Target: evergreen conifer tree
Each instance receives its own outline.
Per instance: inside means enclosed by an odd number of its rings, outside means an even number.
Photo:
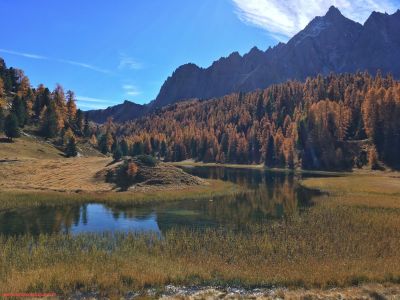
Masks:
[[[16,115],[13,112],[9,114],[5,120],[5,126],[4,130],[6,135],[9,139],[11,142],[13,138],[17,138],[20,136],[20,132],[18,123],[18,119]]]
[[[69,140],[69,141],[66,147],[66,156],[69,157],[76,157],[78,153],[77,150],[76,144],[76,140],[75,137],[72,136]]]
[[[4,127],[5,117],[3,109],[0,106],[0,132],[3,132],[4,131]]]
[[[122,157],[123,154],[122,153],[121,149],[119,145],[117,145],[113,153],[113,157],[114,161],[119,161]]]

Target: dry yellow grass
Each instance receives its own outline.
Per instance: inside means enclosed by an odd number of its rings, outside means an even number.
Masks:
[[[93,192],[110,191],[113,185],[105,183],[103,178],[96,179],[95,174],[104,168],[107,164],[111,162],[111,159],[98,157],[86,157],[84,158],[77,158],[67,159],[63,158],[55,159],[26,159],[22,161],[15,162],[3,163],[0,169],[0,189],[7,190],[41,190],[64,191],[84,191]]]
[[[163,239],[153,236],[126,234],[117,235],[41,236],[37,239],[31,237],[3,238],[0,242],[0,290],[41,292],[54,291],[67,294],[80,289],[87,291],[93,289],[109,294],[114,292],[122,294],[126,291],[143,289],[147,287],[161,287],[168,284],[183,285],[235,285],[249,287],[255,286],[312,287],[324,288],[356,285],[369,282],[382,283],[387,282],[400,283],[400,220],[398,215],[384,213],[379,220],[372,214],[351,210],[316,209],[309,212],[305,216],[274,225],[255,227],[249,232],[237,232],[211,229],[206,231],[173,230],[166,232]]]
[[[57,149],[49,143],[37,139],[32,137],[20,137],[22,138],[14,139],[14,143],[0,142],[0,161],[16,160],[37,159],[56,159],[62,157],[62,152]]]

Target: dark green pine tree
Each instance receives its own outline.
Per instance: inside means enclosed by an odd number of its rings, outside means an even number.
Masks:
[[[11,142],[13,139],[14,138],[18,138],[20,135],[20,131],[18,123],[18,119],[16,115],[13,112],[9,114],[5,120],[5,124],[4,129],[6,135],[9,139]]]
[[[224,154],[226,158],[227,157],[229,148],[229,141],[228,136],[225,132],[222,136],[221,141],[221,150]]]
[[[3,109],[0,106],[0,133],[4,131],[4,127],[5,117]]]
[[[108,153],[107,140],[107,138],[105,134],[101,136],[98,143],[98,147],[101,153],[106,154]]]
[[[122,151],[121,150],[121,146],[120,148],[119,144],[117,144],[115,149],[113,153],[113,157],[114,161],[117,161],[121,160],[121,159],[123,155]]]
[[[266,105],[265,110],[269,118],[271,118],[273,111],[274,108],[273,105],[274,98],[272,92],[270,92],[268,100]]]
[[[190,144],[190,154],[191,158],[195,159],[197,156],[197,143],[195,139],[193,138],[192,137]]]
[[[114,153],[119,146],[119,144],[117,140],[116,136],[113,136],[113,139],[114,141],[111,147],[111,152]]]
[[[143,143],[138,141],[133,144],[131,152],[131,156],[135,156],[144,154],[144,145]]]
[[[258,121],[260,121],[264,115],[265,111],[264,107],[263,92],[259,95],[256,106],[256,113]]]
[[[22,99],[18,96],[16,96],[13,101],[12,103],[11,112],[14,113],[17,118],[19,126],[22,128],[23,128],[26,123],[26,112],[25,105]]]
[[[76,131],[78,132],[80,136],[82,136],[84,128],[84,116],[82,110],[78,109],[76,115],[75,119],[75,123]]]
[[[129,148],[128,144],[124,138],[121,142],[120,146],[120,150],[121,150],[123,156],[127,156],[129,153]]]
[[[71,137],[66,147],[66,151],[65,152],[67,157],[76,157],[78,154],[77,150],[76,141],[75,137]]]
[[[57,127],[57,118],[55,106],[54,102],[51,102],[49,106],[47,108],[45,112],[44,119],[42,120],[41,131],[42,135],[47,138],[52,138],[56,136],[58,132]]]
[[[271,134],[268,140],[267,152],[266,153],[265,163],[267,167],[275,167],[275,145],[273,136]]]
[[[227,157],[229,162],[236,162],[237,158],[237,143],[236,139],[233,139],[230,144],[229,147],[228,151],[228,155]]]
[[[160,156],[164,158],[167,156],[167,146],[165,141],[163,140],[161,143],[160,152]]]
[[[83,133],[85,137],[89,137],[91,136],[91,132],[89,122],[88,113],[85,114],[84,122],[84,126]]]

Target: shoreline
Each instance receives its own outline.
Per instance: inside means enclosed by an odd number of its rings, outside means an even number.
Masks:
[[[110,204],[129,205],[149,205],[166,201],[176,201],[192,199],[195,200],[215,197],[237,193],[240,189],[238,185],[220,180],[205,180],[207,184],[203,185],[182,187],[181,189],[165,189],[141,192],[130,191],[124,192],[108,191],[110,192],[92,192],[56,191],[30,190],[6,189],[0,190],[2,197],[0,201],[0,212],[20,208],[45,206],[55,206],[71,204],[88,203]]]
[[[179,167],[219,167],[223,168],[244,169],[249,169],[262,170],[271,172],[295,174],[309,174],[333,176],[348,175],[354,174],[352,172],[346,171],[333,171],[311,170],[296,169],[280,168],[269,168],[262,164],[228,164],[212,163],[208,163],[189,161],[183,161],[181,162],[168,162],[172,165]]]

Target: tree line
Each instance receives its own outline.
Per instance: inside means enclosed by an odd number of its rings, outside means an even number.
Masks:
[[[103,153],[118,153],[124,155],[153,154],[167,161],[179,161],[190,159],[206,162],[252,164],[263,163],[269,167],[333,170],[343,170],[370,164],[373,168],[378,167],[380,162],[397,169],[400,164],[400,84],[389,75],[383,76],[379,73],[374,77],[366,73],[359,72],[355,74],[330,75],[325,77],[320,75],[314,78],[309,78],[304,82],[290,81],[272,86],[266,89],[244,94],[238,93],[210,100],[194,100],[171,105],[143,118],[123,124],[114,124],[111,120],[102,126],[95,128],[92,138]]]
[[[44,84],[32,89],[28,77],[20,70],[6,67],[4,61],[0,59],[0,132],[4,132],[11,139],[18,137],[22,128],[27,127],[56,143],[66,151],[67,156],[77,156],[77,139],[85,139],[105,154],[112,153],[116,161],[123,156],[135,156],[145,154],[156,156],[166,161],[179,161],[190,159],[206,162],[250,164],[264,164],[269,167],[333,170],[344,170],[369,164],[373,168],[380,168],[382,163],[393,168],[400,168],[400,83],[390,75],[382,76],[379,72],[375,77],[365,72],[308,78],[305,82],[291,81],[248,93],[237,93],[209,100],[193,100],[170,105],[142,118],[122,124],[117,124],[110,120],[105,124],[92,126],[82,111],[77,109],[75,96],[72,91],[65,92],[59,84],[51,92]]]

